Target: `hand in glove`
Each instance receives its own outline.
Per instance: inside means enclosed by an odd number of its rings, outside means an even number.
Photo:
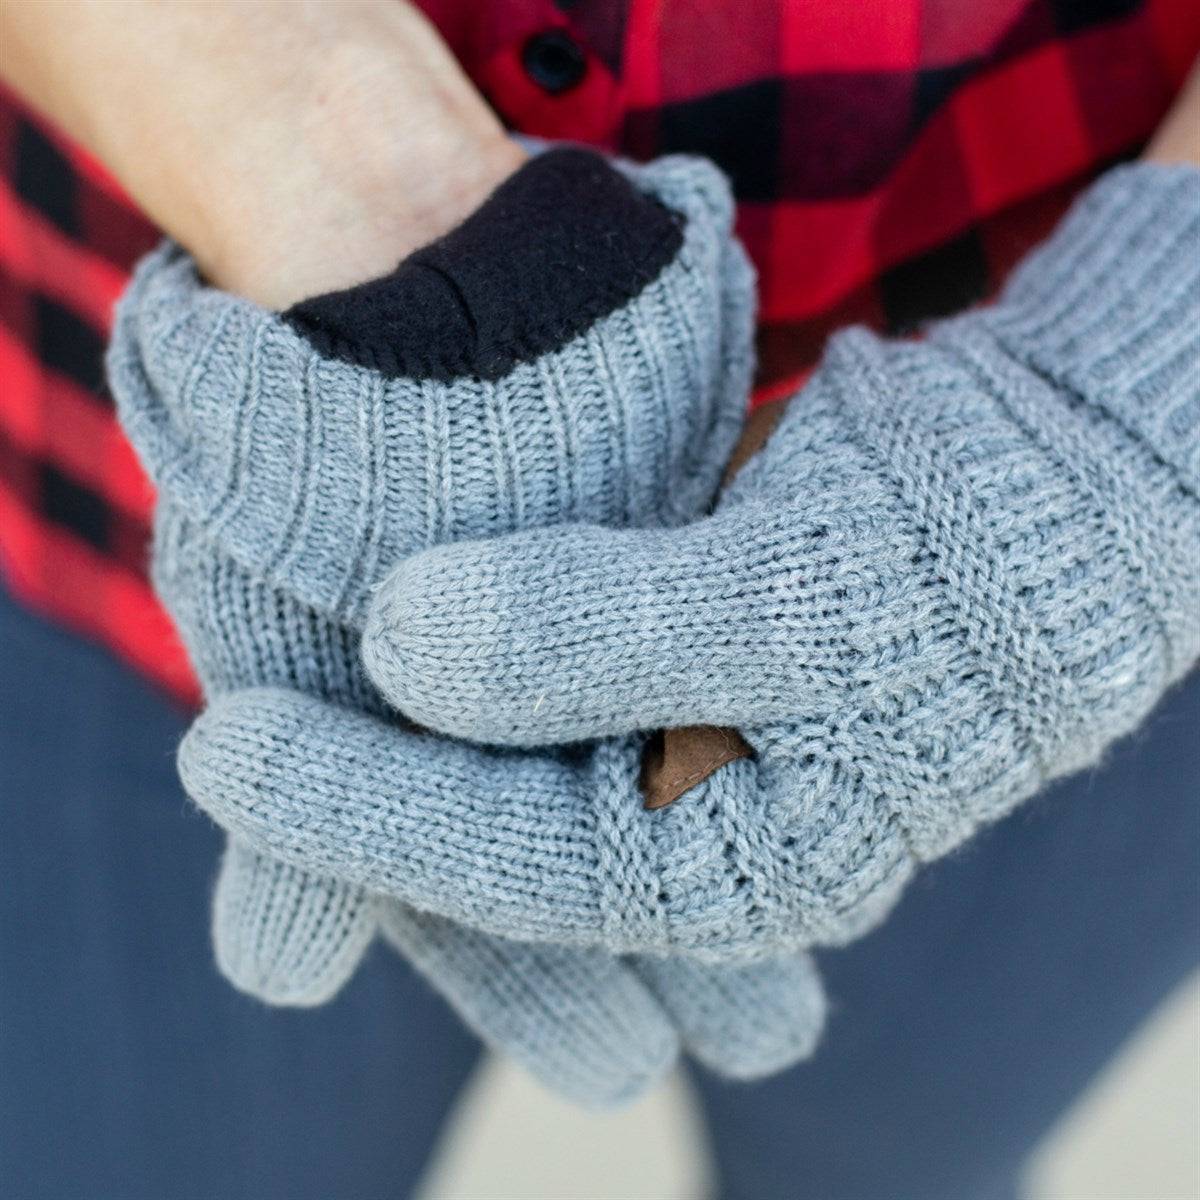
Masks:
[[[619,531],[583,525],[432,549],[403,562],[375,597],[363,648],[370,677],[398,709],[432,730],[509,747],[568,745],[566,750],[488,749],[426,734],[399,735],[379,717],[330,709],[317,699],[267,689],[228,695],[193,728],[180,757],[189,792],[222,823],[272,855],[360,883],[482,930],[510,937],[726,962],[769,959],[796,947],[851,939],[881,918],[918,864],[944,854],[1057,776],[1085,767],[1144,718],[1165,689],[1195,662],[1200,638],[1200,175],[1191,168],[1120,167],[1087,192],[1051,240],[1027,259],[996,306],[940,324],[923,343],[889,344],[859,330],[840,336],[763,451],[741,473],[712,516],[677,529]],[[637,784],[645,731],[699,722],[738,728],[755,753],[721,768],[664,811],[644,812]],[[583,751],[572,744],[601,735],[610,739]]]
[[[119,312],[109,369],[124,425],[158,487],[154,579],[186,642],[211,705],[239,689],[270,685],[319,707],[311,738],[351,717],[409,745],[359,665],[359,638],[371,593],[394,565],[424,546],[574,520],[613,524],[678,524],[708,505],[742,418],[749,379],[752,288],[749,268],[730,234],[731,202],[722,180],[703,164],[674,159],[622,176],[590,153],[552,150],[502,186],[474,218],[379,282],[302,303],[280,317],[202,285],[190,260],[173,246],[160,249],[141,266]],[[346,980],[378,926],[441,989],[485,1039],[508,1049],[548,1083],[582,1100],[613,1101],[632,1095],[671,1065],[681,1040],[700,1058],[732,1074],[753,1074],[783,1066],[812,1046],[823,1012],[819,983],[803,955],[734,971],[655,959],[622,963],[605,952],[494,938],[385,898],[296,859],[281,860],[233,837],[224,861],[214,906],[214,936],[221,969],[240,987],[275,1003],[319,1004]],[[319,773],[292,780],[289,804],[301,814],[320,789]],[[427,833],[451,847],[456,836],[436,818]]]

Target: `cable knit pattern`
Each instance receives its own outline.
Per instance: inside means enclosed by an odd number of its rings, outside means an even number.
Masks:
[[[359,663],[359,627],[369,593],[396,561],[420,546],[579,517],[598,522],[679,521],[708,504],[743,414],[751,364],[752,276],[731,231],[732,201],[717,171],[701,163],[673,158],[626,174],[685,218],[680,252],[641,293],[557,350],[492,382],[391,379],[323,356],[275,315],[202,285],[186,255],[167,245],[144,261],[120,307],[108,366],[122,419],[159,490],[153,567],[155,582],[186,641],[210,703],[240,688],[275,686],[338,706],[335,712],[384,715],[384,706]],[[622,1102],[660,1076],[678,1054],[679,1030],[701,1058],[733,1073],[780,1068],[811,1047],[822,1018],[820,986],[805,958],[676,978],[668,965],[618,963],[606,954],[499,940],[430,917],[231,841],[213,903],[218,962],[235,984],[275,1003],[320,1003],[347,979],[378,924],[486,1039],[512,1053],[551,1086],[586,1102]],[[746,1003],[762,1012],[752,1036],[729,1035]],[[320,784],[317,776],[294,782],[294,800],[302,806]]]
[[[511,936],[735,961],[855,937],[883,916],[919,863],[944,854],[1059,775],[1085,767],[1137,725],[1200,653],[1200,505],[1195,488],[1200,310],[1200,176],[1192,168],[1122,167],[1094,186],[1047,244],[1032,254],[996,306],[937,325],[923,343],[888,343],[858,329],[835,339],[824,364],[711,516],[678,530],[608,530],[584,525],[430,550],[403,563],[379,592],[363,648],[378,686],[404,713],[448,733],[518,746],[614,735],[589,751],[523,753],[394,733],[367,715],[329,715],[318,702],[267,690],[231,696],[194,728],[181,757],[189,789],[218,819],[291,862],[312,864],[475,926]],[[643,812],[637,786],[643,729],[700,722],[738,727],[755,749],[661,812]],[[314,783],[307,804],[281,804],[297,776]]]

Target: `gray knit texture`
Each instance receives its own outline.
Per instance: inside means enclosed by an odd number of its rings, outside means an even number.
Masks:
[[[694,160],[672,159],[629,172],[632,181],[687,217],[683,249],[645,290],[567,345],[493,383],[394,380],[320,356],[275,315],[202,284],[189,257],[167,244],[142,262],[119,309],[108,366],[122,421],[158,489],[153,570],[156,586],[178,625],[210,703],[237,689],[270,685],[377,719],[387,710],[359,663],[360,628],[372,591],[404,556],[429,545],[573,520],[613,524],[680,522],[708,505],[741,422],[752,368],[753,272],[730,232],[733,202],[717,171]],[[812,1049],[824,1009],[818,980],[806,958],[700,973],[689,965],[621,963],[605,952],[513,942],[465,929],[231,840],[214,896],[214,936],[219,967],[237,986],[273,1003],[314,1004],[329,998],[349,976],[379,926],[488,1041],[512,1053],[550,1086],[587,1103],[616,1103],[635,1095],[672,1065],[682,1040],[700,1059],[737,1076],[777,1069]],[[294,780],[297,807],[308,803],[317,781]],[[749,1003],[764,1015],[747,1027],[743,1006]]]
[[[470,925],[515,938],[738,962],[856,937],[881,919],[919,864],[945,854],[1055,778],[1095,763],[1109,744],[1133,730],[1200,651],[1200,369],[1200,173],[1141,164],[1115,170],[1083,195],[1055,235],[1027,259],[995,306],[936,325],[922,342],[888,343],[860,329],[841,334],[762,452],[742,471],[713,514],[677,530],[625,531],[579,525],[433,549],[404,561],[377,593],[364,642],[366,663],[381,692],[423,725],[465,738],[520,747],[612,735],[586,752],[493,750],[429,734],[403,735],[369,715],[330,712],[318,700],[267,689],[227,696],[193,729],[180,756],[189,791],[221,822],[288,861],[317,867]],[[644,730],[696,722],[737,726],[757,753],[724,768],[664,811],[643,812],[637,782]],[[291,803],[297,777],[310,783],[306,805]]]

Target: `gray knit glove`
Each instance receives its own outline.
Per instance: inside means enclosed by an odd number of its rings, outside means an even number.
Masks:
[[[406,561],[376,596],[363,647],[369,671],[384,694],[423,725],[477,741],[522,746],[615,735],[585,754],[489,750],[428,734],[403,737],[372,716],[331,713],[317,701],[269,689],[229,696],[196,725],[180,755],[187,788],[220,822],[273,852],[504,936],[729,962],[773,957],[792,947],[852,939],[880,919],[919,864],[943,855],[1055,778],[1094,763],[1112,741],[1134,729],[1200,650],[1200,184],[1194,169],[1137,166],[1117,169],[1086,194],[1051,240],[1024,263],[997,306],[941,324],[921,343],[890,344],[859,330],[842,335],[756,460],[742,471],[712,517],[669,531],[612,531],[584,525],[432,550]],[[643,730],[699,723],[738,727],[757,753],[725,766],[665,811],[645,813],[637,788]],[[311,784],[304,807],[292,804],[298,778]]]
[[[333,727],[350,710],[399,738],[359,661],[360,630],[372,592],[393,566],[423,546],[576,519],[607,524],[663,524],[691,518],[709,502],[741,420],[749,383],[753,285],[749,266],[730,234],[732,203],[720,175],[700,162],[676,159],[627,172],[630,184],[592,154],[558,150],[527,166],[463,226],[374,284],[304,303],[280,317],[202,285],[188,256],[167,245],[142,262],[119,311],[108,367],[123,423],[159,490],[153,568],[156,585],[179,627],[210,703],[238,688],[274,685],[336,707]],[[728,1074],[758,1074],[791,1062],[814,1044],[824,1004],[809,960],[795,956],[743,970],[707,970],[685,963],[620,963],[605,952],[515,942],[482,934],[255,850],[233,838],[214,897],[214,935],[220,968],[239,987],[274,1003],[319,1004],[347,979],[377,927],[437,985],[484,1039],[513,1053],[550,1085],[583,1101],[612,1102],[631,1096],[666,1070],[683,1042],[700,1058]],[[319,772],[293,781],[292,806],[301,813],[321,789]],[[452,852],[458,834],[435,819],[428,832]]]

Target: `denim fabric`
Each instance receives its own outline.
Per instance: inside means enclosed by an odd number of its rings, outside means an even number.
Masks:
[[[171,754],[187,723],[152,688],[96,650],[24,613],[0,591],[0,1176],[0,1196],[18,1200],[377,1200],[408,1195],[450,1104],[477,1057],[479,1044],[425,984],[395,955],[379,948],[332,1005],[302,1012],[271,1009],[231,989],[214,967],[206,919],[219,832],[184,801]]]

